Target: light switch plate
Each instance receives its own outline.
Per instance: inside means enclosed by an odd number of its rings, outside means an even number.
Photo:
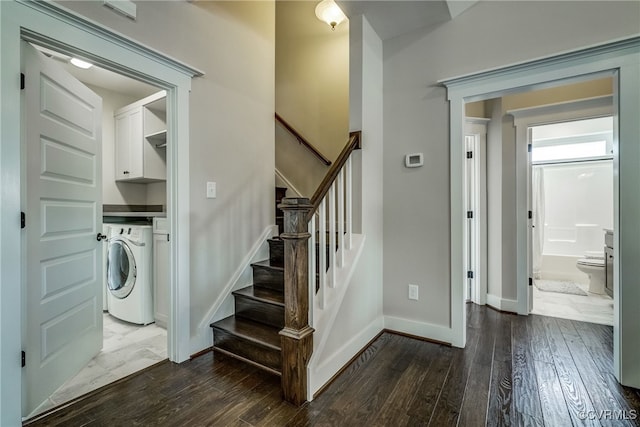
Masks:
[[[216,198],[216,182],[207,182],[206,187],[206,197],[209,198]]]
[[[419,289],[417,285],[409,284],[408,287],[408,298],[411,300],[417,300],[419,299],[418,294],[418,289]]]

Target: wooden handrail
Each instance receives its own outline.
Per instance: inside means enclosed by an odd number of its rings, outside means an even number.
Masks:
[[[323,163],[328,166],[329,166],[333,163],[323,155],[306,139],[294,128],[288,123],[280,116],[275,112],[275,120],[278,122],[297,139],[298,142],[309,150]]]
[[[313,207],[309,213],[307,219],[309,222],[317,210],[322,200],[325,196],[353,151],[357,149],[361,149],[361,131],[350,132],[349,140],[348,142],[340,154],[311,198],[310,202]]]

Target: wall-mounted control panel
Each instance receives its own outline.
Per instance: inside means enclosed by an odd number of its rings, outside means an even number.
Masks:
[[[405,157],[405,166],[408,168],[413,168],[423,166],[424,162],[423,157],[423,153],[415,153],[411,154],[407,154]]]

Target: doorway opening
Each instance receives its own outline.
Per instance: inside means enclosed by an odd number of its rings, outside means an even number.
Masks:
[[[602,145],[602,154],[587,158],[565,159],[583,162],[589,160],[605,162],[611,172],[613,167],[613,126],[612,115],[613,77],[594,76],[590,78],[557,82],[551,87],[540,88],[531,87],[492,98],[465,104],[465,152],[463,196],[465,205],[466,217],[464,256],[468,287],[465,291],[465,300],[483,304],[482,299],[489,305],[501,311],[528,314],[533,308],[533,294],[546,295],[538,288],[548,284],[534,281],[533,264],[534,220],[542,218],[532,206],[532,176],[530,146],[532,135],[531,129],[538,127],[538,135],[544,128],[540,125],[554,123],[570,123],[574,120],[608,116],[609,130],[595,129],[593,124],[588,128],[574,131],[574,135],[564,135],[554,140],[547,136],[538,136],[532,147],[537,157],[553,149],[554,144],[573,152],[590,138],[607,137],[605,142],[593,141]],[[576,320],[598,320],[602,323],[612,324],[613,299],[587,292],[593,300],[586,304],[576,303],[574,309],[556,310],[566,315],[572,311]],[[587,215],[586,208],[571,207],[575,215],[572,233],[590,233],[590,257],[598,250],[603,255],[604,233],[598,225],[581,218]],[[474,132],[469,131],[470,122],[483,123],[486,130],[486,140],[478,154],[470,154],[469,144],[474,142]],[[516,283],[522,268],[531,279],[524,312],[520,307],[522,303]],[[611,175],[607,185],[607,219],[601,221],[605,228],[613,229],[613,179]],[[578,260],[584,258],[584,250],[582,256],[574,255],[573,265],[566,268],[575,272],[576,288],[588,285],[588,276],[581,273],[575,266]],[[560,295],[571,285],[551,283],[551,290]],[[586,313],[593,312],[596,305],[598,315],[579,317],[576,306]],[[520,215],[526,216],[524,237],[520,236]],[[561,278],[548,271],[539,281]],[[483,280],[488,284],[484,288],[470,285]],[[543,304],[537,304],[535,313],[542,314]],[[518,250],[522,238],[525,243],[525,251]],[[558,251],[552,245],[547,244],[547,251]],[[479,206],[478,214],[470,206]],[[579,181],[584,185],[587,174]],[[545,256],[547,262],[555,257]],[[576,243],[573,252],[581,245]],[[479,275],[474,271],[479,266]],[[553,304],[550,300],[547,309]]]
[[[533,286],[531,313],[613,326],[613,271],[607,276],[607,261],[613,249],[613,116],[605,116],[550,123],[542,123],[529,127],[527,132],[531,149],[531,171],[530,204],[532,213],[531,236],[529,247]]]
[[[169,282],[170,272],[168,211],[166,153],[168,129],[166,92],[160,88],[90,64],[75,65],[72,56],[34,44],[23,43],[24,73],[32,86],[23,92],[24,123],[36,124],[41,133],[23,131],[23,207],[31,224],[43,223],[44,232],[39,238],[37,227],[23,235],[23,269],[24,275],[23,340],[26,348],[34,349],[36,340],[41,342],[40,353],[47,355],[40,369],[31,368],[38,363],[28,363],[23,378],[23,417],[33,418],[98,388],[166,359],[168,354]],[[84,234],[82,227],[94,222],[99,232],[93,245],[76,244],[77,237]],[[45,289],[44,295],[32,291],[34,287]],[[30,106],[34,103],[40,103],[39,113]],[[78,298],[80,303],[62,303]],[[74,328],[82,319],[88,323]],[[53,242],[57,249],[46,248]],[[50,370],[58,373],[47,377]],[[63,362],[64,369],[55,366]]]

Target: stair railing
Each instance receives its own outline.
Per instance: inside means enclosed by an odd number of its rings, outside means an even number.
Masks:
[[[325,165],[329,166],[333,163],[328,159],[314,146],[305,138],[294,128],[279,115],[275,112],[275,120],[285,129],[295,137],[298,142],[306,148]]]
[[[306,400],[307,386],[307,366],[313,350],[313,329],[309,324],[309,313],[317,301],[319,308],[324,308],[326,304],[326,287],[336,287],[336,268],[344,266],[344,251],[351,249],[352,243],[353,224],[352,209],[353,187],[351,154],[355,150],[361,148],[361,132],[351,132],[349,141],[310,200],[306,198],[285,198],[278,207],[284,211],[284,232],[280,236],[284,241],[284,295],[285,327],[281,330],[282,372],[281,382],[285,400],[296,405],[301,405]],[[329,249],[327,250],[327,234],[329,238]],[[316,281],[316,270],[319,276]]]

